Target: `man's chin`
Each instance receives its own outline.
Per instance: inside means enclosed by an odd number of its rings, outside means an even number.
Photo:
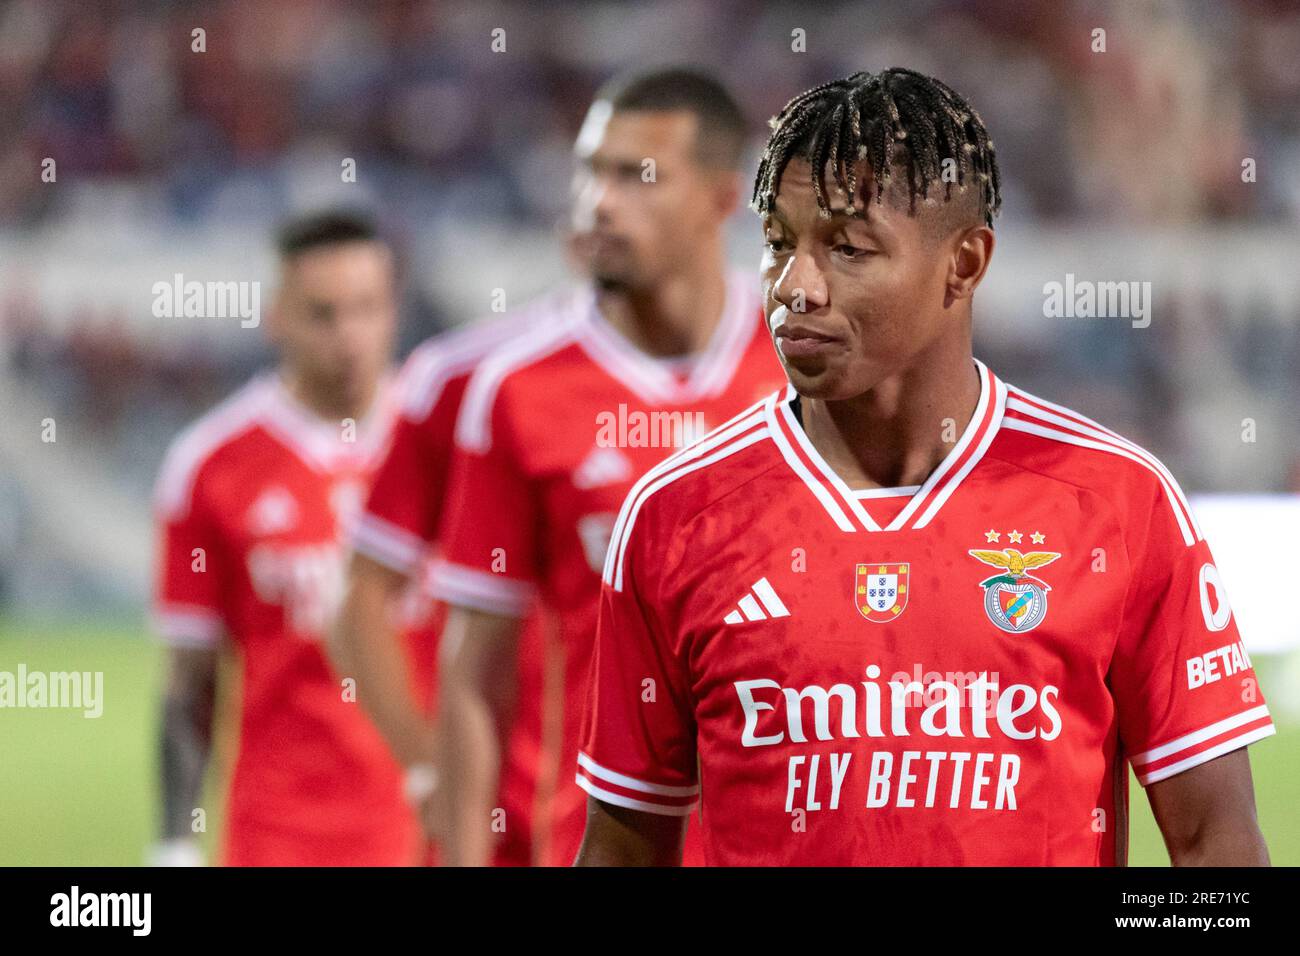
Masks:
[[[591,273],[591,278],[594,284],[600,288],[609,291],[624,291],[638,287],[636,277],[631,269],[623,268],[592,268]]]
[[[840,397],[837,392],[843,378],[831,364],[824,362],[794,362],[783,358],[783,365],[788,378],[795,390],[801,397],[812,399],[833,400]]]
[[[623,255],[595,255],[589,263],[589,274],[593,282],[603,288],[614,290],[636,288],[639,283],[638,271],[628,257]]]

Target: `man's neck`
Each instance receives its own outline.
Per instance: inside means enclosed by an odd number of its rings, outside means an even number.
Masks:
[[[810,441],[834,471],[854,490],[921,485],[953,448],[970,421],[979,400],[981,385],[968,340],[920,357],[911,367],[879,383],[875,388],[855,398],[841,401],[802,400],[804,427]]]
[[[324,422],[339,422],[345,419],[361,420],[370,409],[377,393],[378,384],[374,383],[362,396],[351,398],[329,391],[311,388],[302,377],[294,373],[290,368],[282,366],[279,372],[280,379],[289,395],[307,411]]]
[[[711,338],[723,312],[727,293],[727,284],[723,258],[720,253],[702,258],[690,271],[675,275],[657,283],[651,288],[636,290],[597,290],[597,306],[605,320],[642,352],[655,357],[685,356],[702,351]]]

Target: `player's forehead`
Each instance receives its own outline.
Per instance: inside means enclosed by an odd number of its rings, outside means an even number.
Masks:
[[[948,187],[932,182],[924,193],[913,194],[908,168],[903,162],[895,162],[878,201],[876,179],[873,168],[860,158],[853,169],[852,195],[847,191],[848,177],[842,173],[837,182],[835,170],[829,161],[823,165],[824,200],[830,216],[821,214],[813,181],[811,164],[805,157],[794,157],[783,170],[773,200],[772,215],[764,217],[764,229],[774,222],[794,231],[829,232],[846,229],[866,232],[879,237],[918,238],[929,241],[978,220],[978,190],[964,186]]]
[[[591,107],[575,141],[574,154],[580,160],[589,161],[597,157],[633,155],[638,159],[664,152],[693,150],[698,126],[698,117],[687,109],[646,110],[640,109],[616,109],[608,101],[598,100]]]
[[[883,228],[888,226],[890,209],[883,204],[864,201],[864,197],[874,197],[875,181],[868,164],[859,160],[854,169],[854,197],[836,183],[834,170],[828,161],[823,168],[823,182],[829,218],[822,214],[813,180],[811,163],[804,157],[794,157],[785,167],[778,182],[771,210],[763,216],[764,224],[775,222],[794,228],[822,227],[835,228],[855,224],[860,227]]]
[[[323,246],[305,251],[283,261],[279,293],[286,301],[303,303],[312,302],[350,300],[364,297],[381,296],[387,297],[395,294],[396,268],[392,251],[383,243],[371,241],[357,241]]]
[[[356,240],[352,241],[326,244],[299,252],[282,260],[282,269],[285,277],[301,279],[320,279],[341,273],[354,274],[388,274],[394,265],[392,253],[387,244],[374,240]]]

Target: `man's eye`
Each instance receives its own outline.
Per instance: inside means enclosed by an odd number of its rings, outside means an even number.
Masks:
[[[777,237],[767,237],[765,240],[765,245],[771,252],[779,252],[783,251],[788,247],[788,243],[784,239]]]
[[[870,255],[872,251],[844,243],[840,243],[833,247],[833,251],[851,260],[863,259]]]

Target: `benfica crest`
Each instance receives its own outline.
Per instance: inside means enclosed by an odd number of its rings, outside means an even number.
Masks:
[[[1029,569],[1041,567],[1059,558],[1061,554],[1054,552],[1031,552],[1024,554],[1011,547],[1001,551],[987,550],[969,550],[970,555],[987,564],[1006,571],[980,582],[985,592],[984,609],[993,624],[1003,630],[1014,633],[1026,632],[1038,626],[1044,620],[1047,610],[1047,592],[1052,589],[1047,583],[1027,573]]]
[[[909,563],[894,564],[856,564],[855,593],[855,605],[864,618],[875,623],[884,623],[895,619],[905,610],[908,600]]]

